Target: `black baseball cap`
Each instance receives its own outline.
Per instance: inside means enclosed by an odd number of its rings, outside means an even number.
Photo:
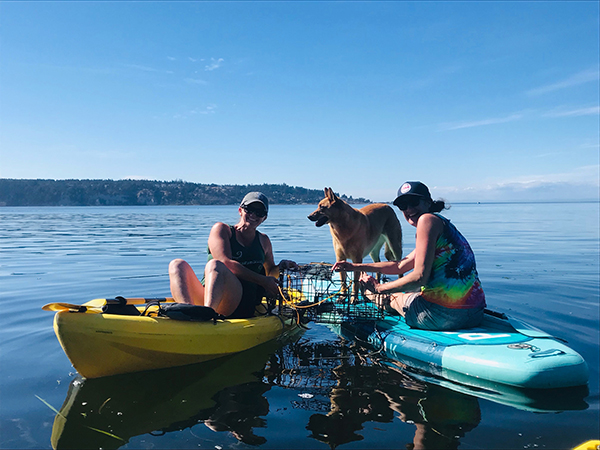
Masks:
[[[426,185],[418,181],[408,181],[403,184],[398,190],[396,199],[394,200],[393,204],[397,206],[402,199],[411,196],[416,196],[421,197],[427,200],[432,200],[429,190]]]

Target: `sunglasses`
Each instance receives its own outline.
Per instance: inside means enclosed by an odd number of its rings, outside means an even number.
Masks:
[[[260,208],[256,209],[257,208],[250,208],[245,206],[241,208],[246,212],[246,213],[255,215],[256,217],[261,218],[266,217],[267,213],[264,209]]]
[[[409,208],[413,208],[419,205],[421,198],[412,196],[405,199],[400,200],[396,205],[401,211],[405,211]]]

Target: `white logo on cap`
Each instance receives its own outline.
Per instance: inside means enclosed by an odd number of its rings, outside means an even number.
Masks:
[[[404,183],[401,187],[401,193],[404,194],[409,191],[410,191],[411,187],[412,186],[408,183]]]

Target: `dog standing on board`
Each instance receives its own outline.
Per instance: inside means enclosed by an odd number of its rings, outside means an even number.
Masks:
[[[402,257],[402,233],[400,223],[393,209],[388,205],[380,203],[369,204],[359,210],[354,208],[334,194],[332,188],[324,188],[324,198],[320,201],[316,210],[308,216],[309,220],[313,221],[318,228],[329,223],[336,257],[336,261],[351,260],[355,263],[361,263],[366,256],[370,255],[374,262],[380,262],[380,249],[385,244],[384,255],[388,261],[399,261]],[[359,272],[354,272],[353,299],[357,299]],[[346,273],[341,271],[342,289],[346,290]]]

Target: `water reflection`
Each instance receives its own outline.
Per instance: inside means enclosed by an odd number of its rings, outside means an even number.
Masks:
[[[415,428],[413,441],[406,447],[418,449],[457,449],[461,438],[480,423],[481,415],[478,399],[474,397],[420,381],[406,372],[388,367],[379,363],[377,359],[365,354],[364,349],[351,345],[338,347],[341,351],[336,358],[320,357],[321,364],[331,370],[314,371],[319,362],[313,359],[305,371],[300,365],[295,371],[295,379],[302,379],[305,388],[310,384],[305,381],[317,374],[328,373],[328,384],[320,377],[314,378],[320,387],[330,384],[329,397],[329,410],[324,413],[317,413],[312,415],[306,428],[310,431],[313,438],[335,448],[346,443],[363,440],[364,436],[358,431],[363,430],[365,422],[390,423],[396,418]],[[325,349],[315,344],[313,354],[323,354]],[[300,357],[304,358],[309,345],[305,344]],[[326,348],[331,349],[331,342]]]
[[[272,342],[230,357],[191,366],[91,380],[74,379],[60,412],[55,419],[51,443],[55,449],[120,448],[134,436],[145,435],[150,439],[160,440],[162,435],[201,425],[215,432],[226,432],[242,443],[253,446],[261,446],[282,433],[298,436],[299,430],[269,429],[267,420],[272,408],[268,399],[272,388],[277,387],[291,393],[288,407],[311,412],[307,423],[289,425],[306,429],[311,438],[334,448],[356,441],[364,441],[366,446],[372,446],[368,429],[377,424],[391,433],[400,448],[429,449],[457,449],[463,438],[481,422],[480,398],[496,401],[490,390],[437,379],[400,363],[383,359],[380,355],[338,338],[321,342],[297,336],[295,341],[284,343]],[[515,406],[524,405],[538,412],[587,408],[583,399],[587,393],[570,391],[559,395],[536,395],[512,390],[510,399],[519,398]]]
[[[364,424],[368,422],[386,424],[398,419],[414,429],[412,441],[405,447],[419,449],[458,449],[461,440],[481,422],[480,398],[526,411],[538,413],[555,413],[568,410],[585,410],[588,406],[584,399],[588,394],[587,386],[563,389],[527,390],[474,379],[465,375],[453,374],[451,378],[443,378],[423,370],[422,365],[411,365],[409,360],[399,361],[386,359],[378,352],[350,341],[322,342],[301,341],[282,349],[281,356],[287,360],[284,366],[293,368],[281,372],[278,379],[272,380],[279,385],[297,389],[316,396],[305,403],[295,406],[318,411],[310,417],[307,427],[313,438],[335,448],[344,444],[365,439]],[[319,400],[317,395],[326,393],[327,404]]]
[[[264,421],[260,418],[268,413],[269,407],[264,395],[271,387],[262,381],[262,372],[268,360],[280,345],[276,340],[235,355],[195,365],[88,380],[77,378],[71,383],[67,397],[59,413],[55,418],[51,441],[54,449],[118,448],[127,443],[131,437],[151,433],[156,436],[194,426],[201,422],[215,431],[229,431],[240,441],[253,445],[264,443],[266,438],[254,435],[254,428],[264,426]]]
[[[213,431],[229,431],[237,440],[250,445],[260,445],[265,443],[267,439],[254,433],[254,428],[266,428],[266,421],[263,417],[269,413],[269,404],[263,394],[270,389],[269,385],[259,382],[227,388],[219,393],[215,399],[218,406],[203,423]]]

